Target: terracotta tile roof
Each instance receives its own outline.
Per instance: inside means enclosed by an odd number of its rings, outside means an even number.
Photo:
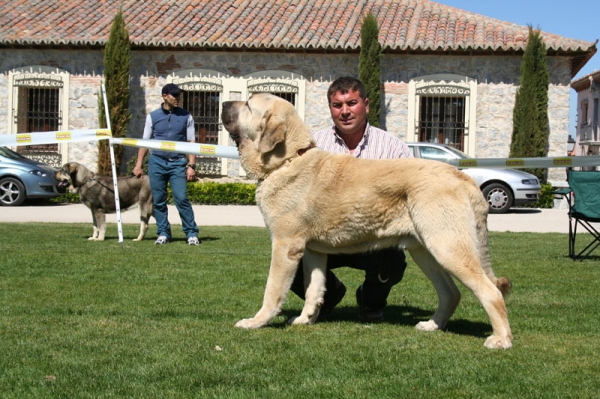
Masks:
[[[160,0],[0,0],[0,47],[13,46],[103,46],[107,39],[114,16],[121,4],[133,47],[170,48],[190,48],[304,51],[358,51],[360,44],[360,28],[363,16],[372,11],[380,23],[380,40],[386,52],[521,52],[527,44],[528,28],[444,5],[428,0]],[[542,33],[550,55],[558,53],[579,57],[579,69],[596,52],[596,43],[567,38],[549,33]]]

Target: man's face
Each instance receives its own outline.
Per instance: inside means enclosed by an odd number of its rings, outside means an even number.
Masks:
[[[180,95],[181,94],[176,94],[178,95],[174,96],[171,94],[163,94],[162,96],[165,104],[167,108],[172,109],[178,106]]]
[[[358,91],[349,91],[346,93],[336,92],[330,96],[329,107],[333,121],[340,133],[348,135],[353,134],[363,134],[366,125],[367,115],[369,111],[368,99],[363,100],[360,96]]]

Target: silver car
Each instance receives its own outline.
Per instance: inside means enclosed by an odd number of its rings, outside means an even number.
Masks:
[[[0,206],[16,206],[20,205],[27,200],[38,200],[55,197],[65,193],[65,188],[58,188],[58,183],[54,178],[54,173],[58,170],[44,163],[31,160],[5,147],[0,147]]]
[[[535,202],[539,199],[541,188],[540,184],[536,176],[520,170],[504,168],[500,169],[492,168],[465,168],[460,170],[473,178],[481,189],[490,206],[490,213],[505,213],[513,206],[517,206]],[[411,150],[414,157],[447,162],[454,159],[466,159],[473,158],[456,149],[445,145],[425,142],[407,143]]]

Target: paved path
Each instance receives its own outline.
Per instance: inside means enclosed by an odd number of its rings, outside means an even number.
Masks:
[[[488,216],[488,227],[490,231],[535,232],[551,232],[568,233],[568,218],[566,209],[526,209],[513,209],[509,213],[500,215],[492,214]],[[40,222],[63,223],[92,223],[91,212],[82,204],[52,204],[50,205],[28,205],[16,207],[0,207],[0,222]],[[255,226],[264,227],[264,221],[257,206],[220,206],[194,205],[195,218],[198,226],[211,226],[215,225],[228,226]],[[122,224],[139,223],[139,214],[136,208],[121,213]],[[177,210],[174,206],[169,206],[169,219],[172,224],[181,224]],[[117,219],[115,214],[107,216],[107,223],[116,223]],[[154,219],[149,223],[154,224]]]

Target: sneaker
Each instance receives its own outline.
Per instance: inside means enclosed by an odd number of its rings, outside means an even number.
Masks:
[[[194,237],[189,237],[187,241],[189,245],[191,245],[198,246],[200,243],[199,239],[197,237],[193,236]]]
[[[342,282],[338,281],[339,284],[337,286],[335,292],[331,294],[329,301],[324,304],[319,313],[319,318],[325,318],[331,314],[336,306],[341,302],[346,293],[346,287]]]
[[[159,236],[155,242],[155,245],[161,245],[169,243],[169,239],[165,236]]]
[[[357,303],[359,307],[358,317],[359,321],[367,323],[378,323],[384,321],[383,312],[383,308],[379,309],[373,309],[363,306],[362,295],[362,285],[358,287],[356,293],[356,297]]]

